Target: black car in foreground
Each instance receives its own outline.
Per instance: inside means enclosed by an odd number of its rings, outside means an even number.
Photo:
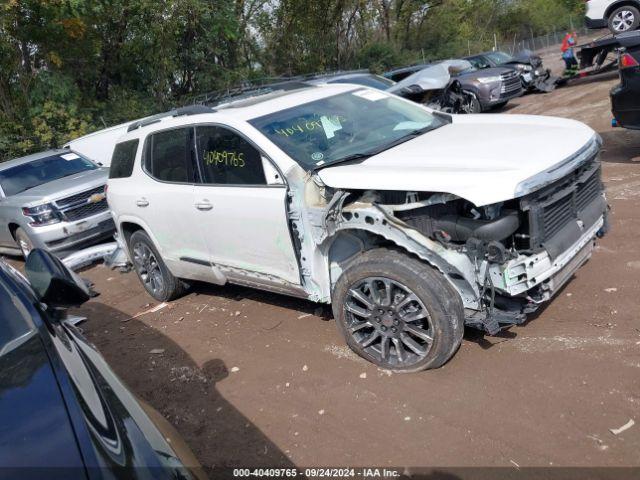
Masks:
[[[622,48],[619,49],[619,63],[620,83],[613,88],[611,92],[612,111],[617,125],[625,128],[634,129],[640,129],[640,32],[633,32],[633,35],[620,35],[617,37]]]
[[[26,277],[0,259],[0,479],[177,479],[203,478],[204,474],[190,451],[173,430],[156,412],[138,402],[116,376],[96,350],[68,320],[67,308],[79,306],[90,298],[90,292],[86,285],[54,256],[37,248],[30,254],[26,263]]]

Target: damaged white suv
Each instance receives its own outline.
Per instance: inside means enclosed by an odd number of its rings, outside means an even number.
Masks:
[[[591,255],[596,237],[606,233],[606,206],[598,158],[600,138],[580,122],[555,118],[511,115],[448,116],[386,93],[352,85],[313,86],[292,82],[220,100],[215,104],[186,107],[133,124],[114,150],[107,196],[120,236],[127,244],[129,257],[147,291],[158,300],[170,300],[181,294],[192,279],[219,284],[230,282],[332,304],[337,326],[353,351],[379,366],[401,372],[441,367],[460,346],[465,324],[492,334],[523,319],[553,295]]]

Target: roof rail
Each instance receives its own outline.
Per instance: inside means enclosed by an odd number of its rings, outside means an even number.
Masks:
[[[355,69],[353,70],[343,70],[327,71],[310,73],[302,75],[301,78],[305,80],[337,76],[343,75],[360,74],[365,74],[372,73],[367,69]]]
[[[210,107],[229,101],[235,100],[272,93],[276,91],[287,91],[310,87],[311,85],[304,82],[300,75],[295,77],[285,77],[267,78],[252,82],[247,82],[238,87],[206,93],[194,97],[193,102],[194,105],[206,105]]]
[[[162,113],[154,115],[132,123],[127,127],[127,132],[130,132],[138,128],[141,128],[161,121],[161,119],[168,117],[175,117],[189,115],[193,115],[216,112],[213,108],[203,105],[191,105],[187,106],[181,107]]]

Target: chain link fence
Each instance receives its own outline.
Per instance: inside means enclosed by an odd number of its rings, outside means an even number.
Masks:
[[[493,46],[496,50],[504,51],[512,55],[520,51],[525,50],[538,51],[560,46],[567,31],[562,31],[558,30],[548,33],[547,35],[527,38],[514,38],[512,42],[508,43],[501,43],[495,42]],[[581,27],[574,30],[579,38],[583,36],[588,36],[594,33],[585,27]]]

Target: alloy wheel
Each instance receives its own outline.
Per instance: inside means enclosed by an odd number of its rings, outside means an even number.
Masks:
[[[615,31],[619,32],[623,32],[629,30],[633,25],[635,21],[635,17],[634,12],[627,10],[621,10],[613,17],[612,22],[613,27]]]
[[[153,251],[145,243],[137,242],[133,247],[133,262],[140,278],[147,289],[154,294],[159,294],[163,292],[165,283],[161,268]]]
[[[434,331],[429,314],[423,302],[406,286],[399,282],[383,277],[368,277],[357,282],[349,289],[343,305],[345,312],[348,333],[360,348],[389,368],[405,368],[416,364],[427,356],[433,343]]]

